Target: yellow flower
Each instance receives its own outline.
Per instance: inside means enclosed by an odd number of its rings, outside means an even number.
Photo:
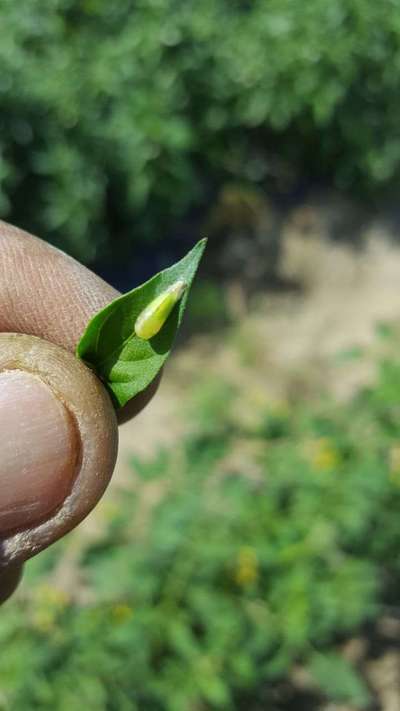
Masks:
[[[70,599],[68,595],[61,589],[48,584],[40,585],[35,591],[34,598],[35,605],[32,617],[32,623],[40,632],[50,632],[55,628],[58,615],[68,606]]]
[[[320,438],[308,443],[306,449],[306,455],[313,468],[318,471],[326,471],[331,470],[338,466],[340,462],[340,457],[338,452],[333,443],[327,438]]]
[[[70,599],[67,593],[61,589],[49,584],[43,584],[37,588],[35,596],[39,605],[42,605],[46,607],[50,607],[56,610],[62,610],[70,603]]]
[[[259,575],[258,562],[256,551],[252,548],[247,546],[240,548],[238,555],[237,563],[234,576],[236,583],[242,587],[245,587],[255,583],[258,579]]]
[[[391,482],[396,485],[400,487],[400,443],[399,443],[391,447],[389,451],[389,477]]]
[[[54,611],[48,610],[43,608],[38,610],[33,614],[32,621],[34,627],[39,631],[43,633],[47,633],[53,631],[55,626],[55,616]]]
[[[125,622],[131,618],[133,614],[133,608],[126,604],[121,603],[113,606],[111,612],[112,618],[116,624],[121,624]]]

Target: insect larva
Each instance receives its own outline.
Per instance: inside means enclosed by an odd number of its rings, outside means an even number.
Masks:
[[[135,323],[135,332],[138,337],[145,340],[149,340],[158,333],[166,321],[176,303],[181,299],[188,285],[182,280],[178,280],[153,300],[138,316]]]

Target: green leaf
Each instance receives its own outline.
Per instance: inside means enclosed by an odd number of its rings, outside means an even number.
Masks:
[[[340,351],[337,355],[336,359],[338,363],[346,363],[350,361],[355,361],[360,360],[364,357],[365,353],[365,349],[359,346],[355,346],[350,348]]]
[[[170,352],[174,338],[182,320],[190,287],[196,272],[207,241],[203,239],[179,262],[159,273],[143,284],[113,301],[91,319],[76,349],[76,355],[88,364],[103,381],[111,392],[117,406],[123,406],[132,398],[147,387],[155,377],[165,362]],[[167,317],[158,333],[148,340],[138,337],[135,332],[135,325],[137,320],[155,299],[159,302],[159,298],[179,280],[184,281],[187,287],[182,297],[170,313],[166,310]],[[160,309],[158,305],[157,310],[159,318]]]
[[[382,340],[388,340],[394,336],[394,330],[393,325],[385,322],[378,322],[376,325],[375,330],[377,337]]]
[[[368,705],[370,699],[368,690],[362,679],[351,665],[342,657],[335,653],[323,654],[316,653],[311,657],[310,664],[310,670],[311,674],[323,693],[332,701],[344,701],[349,702],[355,705],[359,708],[363,708]]]

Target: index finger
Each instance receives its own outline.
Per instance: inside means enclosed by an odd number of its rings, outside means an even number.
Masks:
[[[72,258],[41,240],[1,221],[0,223],[0,331],[18,332],[37,336],[73,351],[89,319],[99,310],[119,295],[116,290]]]

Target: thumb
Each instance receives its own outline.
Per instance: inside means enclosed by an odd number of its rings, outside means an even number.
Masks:
[[[38,338],[21,334],[0,334],[0,448],[1,452],[0,531],[0,571],[25,560],[49,545],[70,530],[85,517],[97,502],[107,486],[115,464],[117,449],[117,421],[110,398],[100,382],[92,372],[73,355],[60,347]]]

